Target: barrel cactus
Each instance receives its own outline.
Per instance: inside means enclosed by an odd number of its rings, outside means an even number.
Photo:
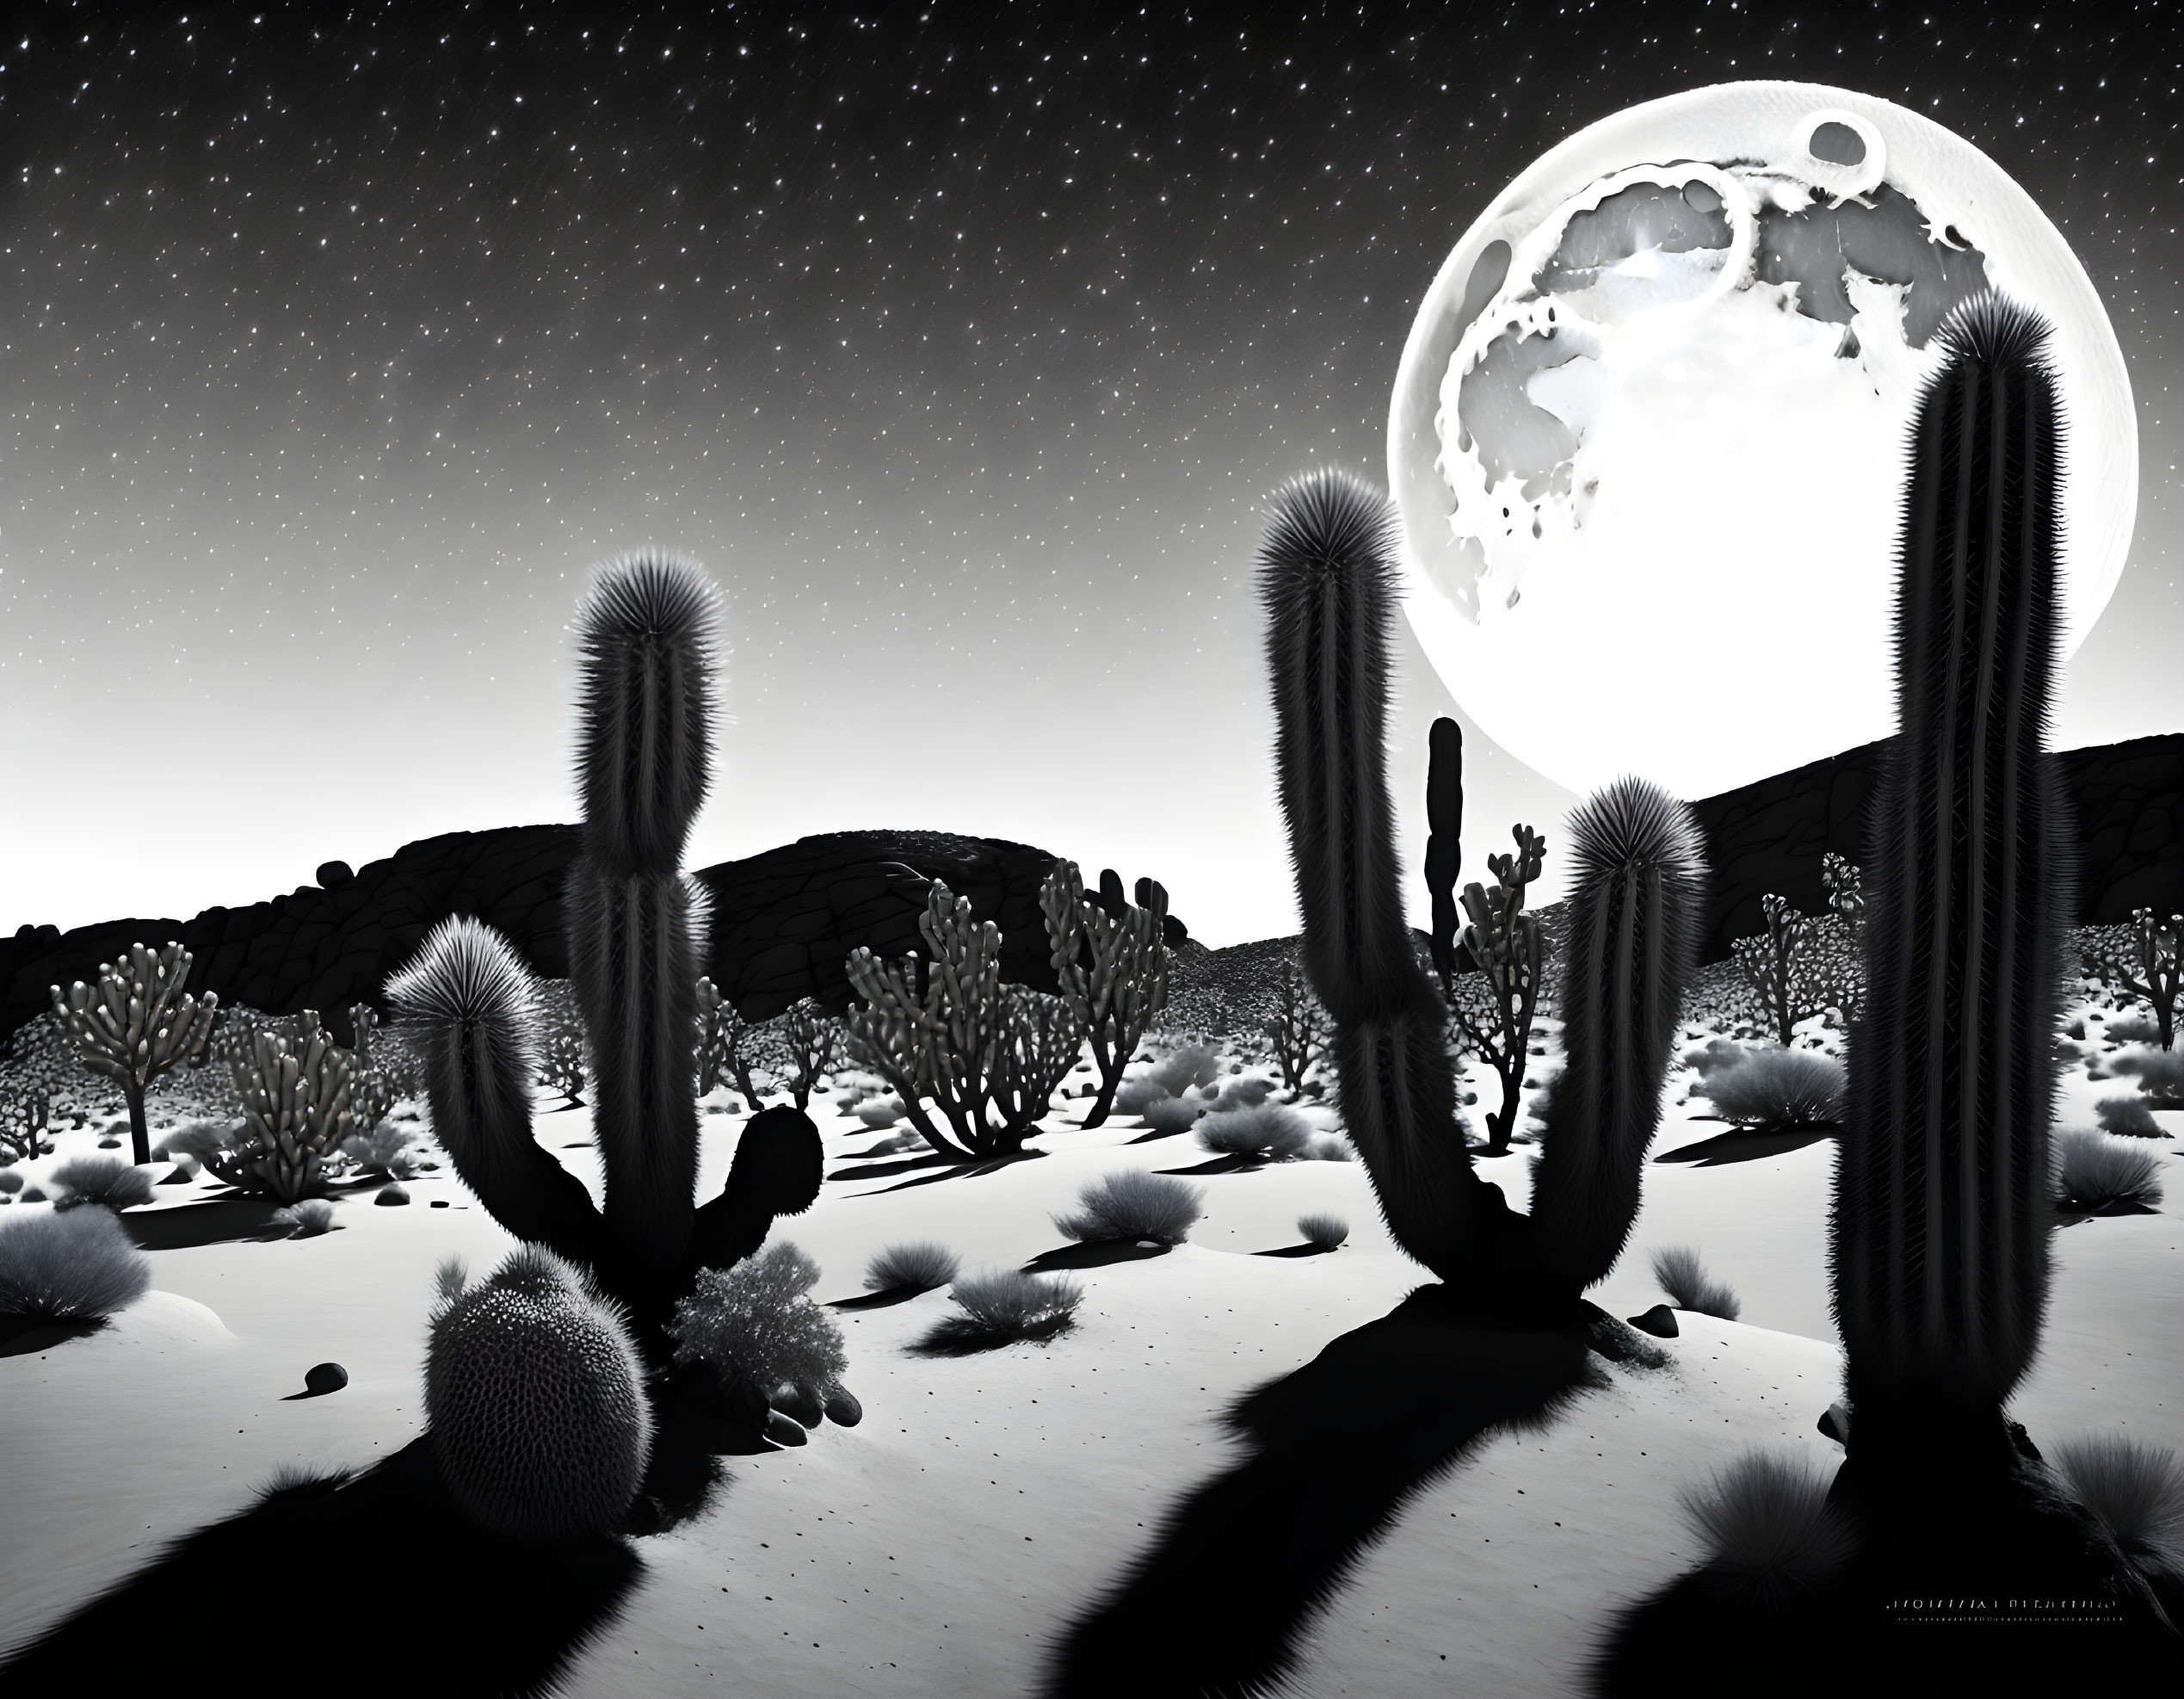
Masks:
[[[526,1244],[512,1253],[487,1281],[465,1291],[450,1279],[432,1318],[426,1368],[426,1404],[439,1470],[455,1500],[481,1527],[510,1538],[546,1539],[616,1531],[635,1498],[650,1455],[653,1428],[640,1359],[623,1313],[575,1268],[541,1246]]]

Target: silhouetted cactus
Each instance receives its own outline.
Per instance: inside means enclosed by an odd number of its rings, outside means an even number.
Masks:
[[[1464,931],[1464,946],[1484,974],[1492,998],[1491,1025],[1474,1021],[1460,1004],[1453,1010],[1460,1030],[1498,1075],[1502,1101],[1488,1118],[1488,1154],[1505,1155],[1522,1107],[1521,1090],[1529,1064],[1529,1039],[1539,1002],[1545,955],[1539,917],[1522,911],[1526,888],[1542,871],[1545,839],[1527,825],[1512,828],[1518,851],[1487,858],[1497,884],[1490,890],[1476,881],[1465,886],[1461,901],[1471,918]]]
[[[155,953],[141,943],[132,944],[127,959],[102,965],[96,992],[77,980],[65,996],[59,985],[50,987],[52,1012],[66,1023],[80,1047],[83,1066],[120,1084],[130,1118],[133,1162],[141,1165],[151,1161],[144,1096],[151,1080],[199,1057],[205,1047],[219,1001],[210,991],[201,998],[182,992],[194,958],[178,942]]]
[[[1687,810],[1640,782],[1626,781],[1591,800],[1571,819],[1581,856],[1563,993],[1582,1048],[1552,1117],[1541,1219],[1521,1217],[1475,1171],[1454,1096],[1442,1000],[1417,965],[1402,909],[1383,745],[1394,598],[1389,508],[1379,494],[1350,474],[1326,471],[1296,480],[1279,493],[1260,556],[1259,591],[1268,612],[1279,778],[1305,926],[1303,959],[1335,1025],[1341,1109],[1397,1243],[1473,1301],[1504,1314],[1566,1319],[1580,1289],[1611,1266],[1638,1206],[1637,1169],[1652,1130],[1684,982],[1694,954],[1701,874],[1697,830]],[[1495,863],[1506,894],[1498,909],[1481,894],[1478,910],[1516,916],[1506,888],[1536,876],[1539,839],[1520,829],[1518,856]],[[1500,929],[1513,961],[1521,928]]]
[[[569,1264],[539,1245],[525,1245],[512,1253],[486,1282],[463,1292],[458,1273],[443,1275],[442,1294],[431,1319],[425,1375],[426,1408],[439,1472],[459,1504],[484,1528],[508,1537],[537,1539],[618,1531],[642,1480],[651,1443],[653,1418],[643,1390],[643,1367],[623,1314]]]
[[[1124,902],[1119,874],[1104,868],[1097,901],[1087,898],[1077,863],[1060,860],[1042,883],[1040,899],[1060,994],[1069,1004],[1101,1075],[1094,1101],[1082,1124],[1088,1128],[1102,1125],[1110,1112],[1126,1064],[1152,1020],[1166,1002],[1168,963],[1167,892],[1157,881],[1139,878],[1135,905]]]
[[[1866,1002],[1849,1047],[1848,1128],[1839,1145],[1830,1243],[1835,1307],[1846,1346],[1854,1428],[1849,1456],[1942,1455],[1977,1429],[1998,1435],[2000,1406],[2033,1359],[2046,1301],[2052,1211],[2049,1139],[2055,1097],[2062,937],[2071,911],[2072,856],[2064,794],[2044,743],[2058,659],[2058,400],[2038,315],[1987,296],[1953,314],[1936,337],[1945,358],[1917,401],[1900,541],[1894,636],[1899,729],[1886,748],[1872,808],[1866,901]]]
[[[699,1009],[695,960],[700,905],[677,868],[683,841],[706,788],[715,591],[698,569],[671,559],[642,556],[603,569],[579,610],[581,790],[587,814],[565,888],[573,980],[589,1041],[595,1125],[605,1168],[605,1209],[531,1137],[535,987],[510,946],[490,928],[460,917],[443,924],[388,989],[425,1038],[435,1125],[460,1171],[503,1226],[593,1270],[603,1288],[628,1308],[647,1354],[667,1362],[664,1324],[702,1266],[724,1266],[756,1248],[774,1216],[807,1208],[819,1189],[820,1153],[816,1127],[797,1110],[765,1111],[746,1127],[724,1193],[699,1209],[693,1205],[698,1134],[692,1043]]]
[[[1645,1151],[1658,1125],[1662,1090],[1677,1034],[1682,989],[1697,961],[1706,884],[1703,836],[1690,810],[1642,781],[1625,777],[1584,801],[1568,824],[1574,872],[1559,981],[1566,1065],[1548,1090],[1541,1114],[1543,1153],[1534,1171],[1531,1213],[1557,1282],[1580,1290],[1605,1277],[1619,1255],[1637,1213]]]
[[[1460,833],[1463,806],[1461,729],[1454,720],[1445,716],[1435,719],[1429,732],[1427,794],[1428,834],[1423,870],[1431,898],[1430,949],[1434,968],[1441,981],[1444,998],[1453,998],[1459,912],[1455,885],[1460,871]]]
[[[2172,915],[2163,923],[2151,908],[2134,908],[2132,917],[2135,931],[2129,955],[2118,952],[2107,956],[2101,964],[2105,973],[2124,991],[2146,1002],[2154,1013],[2161,1049],[2169,1052],[2174,1047],[2175,1015],[2184,977],[2180,966],[2184,953],[2184,915]]]

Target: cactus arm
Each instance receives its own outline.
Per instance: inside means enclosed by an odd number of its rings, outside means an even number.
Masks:
[[[688,1272],[692,1277],[699,1268],[728,1268],[757,1251],[778,1215],[802,1214],[817,1199],[823,1178],[823,1149],[816,1125],[802,1110],[778,1105],[755,1113],[743,1129],[721,1194],[697,1210],[689,1242]]]
[[[1333,472],[1308,475],[1280,491],[1258,558],[1257,588],[1267,615],[1267,652],[1275,714],[1279,785],[1304,927],[1305,967],[1335,1027],[1341,1108],[1396,1243],[1441,1276],[1484,1295],[1500,1285],[1504,1239],[1515,1226],[1499,1191],[1477,1177],[1455,1101],[1442,1001],[1417,965],[1403,911],[1383,742],[1395,592],[1389,512],[1385,499],[1358,479]]]
[[[1431,898],[1431,955],[1446,1000],[1453,998],[1459,912],[1455,888],[1459,871],[1462,808],[1462,741],[1460,726],[1445,715],[1435,720],[1429,732],[1427,794],[1429,832],[1423,869]]]
[[[507,940],[492,929],[466,917],[453,917],[435,928],[410,963],[389,979],[385,992],[421,1042],[433,1128],[460,1176],[497,1221],[520,1240],[543,1243],[569,1260],[596,1265],[603,1248],[603,1225],[585,1187],[533,1138],[531,1113],[533,987],[527,970]]]
[[[1703,835],[1687,808],[1643,782],[1626,778],[1590,798],[1572,815],[1570,828],[1575,876],[1560,981],[1566,1065],[1548,1090],[1541,1113],[1543,1152],[1534,1171],[1531,1213],[1544,1266],[1557,1286],[1574,1294],[1605,1277],[1619,1257],[1638,1211],[1645,1152],[1657,1128],[1663,1085],[1671,1058],[1684,989],[1697,959],[1705,892]]]

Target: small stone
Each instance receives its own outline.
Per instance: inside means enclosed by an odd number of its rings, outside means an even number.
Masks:
[[[1643,1314],[1626,1318],[1629,1325],[1654,1337],[1671,1338],[1679,1337],[1680,1328],[1674,1311],[1667,1304],[1657,1304]]]
[[[818,1395],[811,1388],[801,1388],[786,1384],[775,1391],[771,1401],[773,1409],[789,1417],[805,1429],[815,1428],[824,1419],[824,1407]]]
[[[194,1177],[190,1171],[181,1164],[177,1164],[166,1177],[157,1183],[161,1185],[190,1184]]]
[[[765,1428],[765,1436],[777,1444],[786,1447],[800,1447],[809,1443],[805,1429],[789,1417],[776,1410],[769,1410]]]
[[[406,1188],[398,1183],[392,1183],[381,1189],[374,1198],[375,1206],[389,1207],[407,1205],[411,1200]]]
[[[1817,1424],[1819,1433],[1847,1447],[1850,1418],[1848,1408],[1839,1399],[1823,1412]]]
[[[121,1141],[118,1139],[108,1136],[99,1140],[98,1148],[104,1150],[117,1149],[120,1147]]]
[[[827,1419],[844,1427],[853,1427],[861,1421],[863,1414],[861,1404],[846,1387],[837,1386],[831,1390],[825,1399],[824,1412]]]
[[[349,1377],[344,1366],[334,1362],[325,1362],[315,1365],[307,1371],[305,1379],[305,1390],[315,1395],[322,1395],[341,1390],[348,1385]]]
[[[443,1209],[450,1207],[449,1200],[443,1199],[436,1199],[432,1201],[430,1208],[437,1209]]]

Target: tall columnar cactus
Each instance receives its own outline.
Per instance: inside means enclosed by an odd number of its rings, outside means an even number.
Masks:
[[[1446,716],[1435,719],[1429,732],[1427,796],[1428,833],[1423,870],[1431,898],[1430,948],[1434,968],[1441,981],[1444,998],[1453,998],[1459,911],[1455,886],[1460,869],[1460,834],[1463,806],[1461,730],[1457,721]]]
[[[2057,664],[2058,415],[2043,320],[2015,305],[1985,296],[1953,314],[1935,338],[1945,357],[1916,403],[1900,540],[1894,638],[1899,726],[1884,757],[1868,830],[1866,1009],[1849,1045],[1848,1124],[1839,1145],[1830,1242],[1835,1308],[1847,1348],[1851,1463],[1961,1455],[2001,1436],[2000,1407],[2033,1357],[2046,1301],[2052,1211],[2048,1147],[2058,1067],[2052,1047],[2061,998],[2059,944],[2071,911],[2072,856],[2064,791],[2044,743]]]
[[[1568,822],[1574,874],[1559,982],[1566,1065],[1549,1089],[1541,1114],[1543,1152],[1534,1173],[1532,1212],[1555,1283],[1579,1290],[1607,1276],[1620,1253],[1637,1212],[1644,1154],[1658,1124],[1662,1091],[1678,1028],[1682,988],[1697,963],[1706,881],[1702,832],[1687,808],[1642,781],[1626,777],[1582,803]]]
[[[821,1159],[816,1127],[796,1110],[766,1110],[746,1125],[722,1195],[694,1208],[698,1132],[692,1045],[698,1010],[696,961],[701,906],[677,863],[707,781],[714,590],[698,569],[672,559],[642,556],[603,569],[579,610],[581,840],[565,885],[573,979],[589,1042],[595,1126],[605,1169],[605,1209],[595,1209],[584,1187],[532,1139],[530,1089],[535,1076],[535,986],[510,945],[490,929],[461,917],[443,924],[387,989],[423,1035],[435,1125],[461,1175],[505,1227],[593,1270],[602,1287],[630,1311],[640,1344],[660,1364],[670,1356],[663,1329],[701,1266],[723,1266],[756,1248],[774,1216],[807,1208],[819,1190]]]
[[[182,991],[194,959],[177,941],[155,954],[141,943],[132,944],[127,960],[102,965],[96,993],[77,980],[65,997],[58,984],[50,988],[53,1013],[68,1024],[85,1067],[119,1084],[130,1116],[133,1160],[139,1165],[151,1161],[144,1097],[151,1080],[197,1058],[207,1041],[219,1001],[216,992],[195,998]]]
[[[1097,1092],[1083,1124],[1087,1128],[1104,1124],[1126,1066],[1153,1018],[1165,1004],[1168,987],[1167,891],[1157,882],[1142,877],[1137,883],[1135,905],[1123,902],[1120,878],[1112,869],[1103,872],[1100,900],[1087,899],[1078,866],[1071,861],[1058,861],[1041,885],[1040,899],[1060,993],[1069,1003],[1101,1075]]]
[[[1403,911],[1384,744],[1395,583],[1390,556],[1391,519],[1385,500],[1355,476],[1330,470],[1298,479],[1278,493],[1259,556],[1256,586],[1268,616],[1267,646],[1275,714],[1278,776],[1303,924],[1304,968],[1335,1025],[1340,1109],[1372,1179],[1391,1235],[1413,1257],[1449,1282],[1475,1287],[1490,1280],[1502,1242],[1519,1229],[1500,1192],[1475,1174],[1454,1096],[1442,998],[1418,967]]]
[[[1260,556],[1258,589],[1267,612],[1280,797],[1289,831],[1310,978],[1335,1023],[1340,1107],[1397,1243],[1479,1307],[1504,1319],[1566,1319],[1579,1292],[1612,1265],[1637,1208],[1637,1169],[1653,1127],[1669,1041],[1694,947],[1700,882],[1699,834],[1687,812],[1650,787],[1628,781],[1590,801],[1570,823],[1582,850],[1563,995],[1586,1051],[1551,1097],[1550,1138],[1540,1171],[1545,1208],[1536,1219],[1520,1215],[1475,1171],[1454,1098],[1442,999],[1416,962],[1403,913],[1383,744],[1395,593],[1391,516],[1385,499],[1353,475],[1326,471],[1296,480],[1279,493]]]

